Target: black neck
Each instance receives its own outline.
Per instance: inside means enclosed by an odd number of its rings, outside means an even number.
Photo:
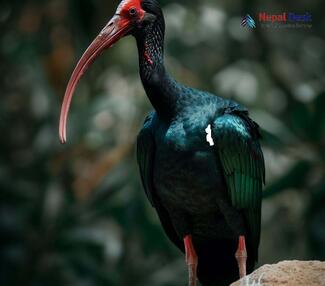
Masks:
[[[176,91],[176,83],[167,73],[164,66],[164,34],[165,28],[163,16],[157,18],[154,22],[147,26],[141,34],[136,37],[139,55],[140,76],[145,90],[150,101],[159,116],[165,119],[170,120],[175,114],[177,92]]]

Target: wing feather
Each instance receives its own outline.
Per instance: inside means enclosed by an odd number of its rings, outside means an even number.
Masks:
[[[232,205],[243,212],[245,216],[252,241],[255,247],[255,256],[257,260],[257,250],[260,238],[261,210],[262,188],[265,178],[265,170],[263,154],[260,147],[259,140],[260,137],[257,124],[248,117],[248,113],[244,111],[228,113],[216,118],[213,125],[212,134],[216,144],[220,160],[223,167],[229,195]]]
[[[152,206],[155,208],[161,223],[166,233],[169,238],[180,250],[184,252],[184,247],[182,242],[179,238],[174,228],[169,215],[167,211],[160,202],[160,201],[155,191],[155,187],[153,181],[154,161],[156,149],[156,145],[154,137],[154,133],[155,127],[154,123],[155,117],[155,113],[150,113],[146,119],[143,127],[138,136],[137,141],[137,159],[141,177],[142,183],[146,194]]]

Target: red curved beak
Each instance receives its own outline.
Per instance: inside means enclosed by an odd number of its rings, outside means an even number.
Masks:
[[[109,48],[120,39],[131,31],[132,27],[131,22],[126,18],[122,17],[118,15],[115,15],[104,28],[101,32],[90,45],[85,52],[79,61],[72,74],[67,86],[63,102],[61,109],[60,121],[59,126],[59,134],[61,143],[66,143],[66,128],[68,115],[73,94],[78,83],[84,73],[91,65],[94,61],[105,49]]]

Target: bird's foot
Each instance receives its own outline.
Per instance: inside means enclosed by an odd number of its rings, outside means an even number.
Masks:
[[[197,272],[198,258],[192,242],[192,238],[191,235],[187,235],[184,239],[185,252],[186,258],[186,262],[188,267],[189,279],[189,286],[196,286],[197,284]]]
[[[247,254],[245,242],[245,238],[244,236],[240,236],[239,239],[238,248],[235,255],[238,264],[239,270],[239,274],[240,278],[242,278],[246,276],[246,268]]]

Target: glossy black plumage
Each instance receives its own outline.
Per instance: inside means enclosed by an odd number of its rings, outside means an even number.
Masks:
[[[185,235],[191,234],[198,257],[198,277],[203,285],[227,285],[238,278],[238,269],[235,255],[239,235],[246,235],[248,256],[247,271],[251,272],[257,259],[260,234],[261,204],[262,185],[264,181],[264,159],[259,143],[260,137],[257,124],[249,118],[247,110],[235,102],[223,99],[214,95],[181,85],[169,76],[163,64],[164,19],[156,1],[146,0],[143,5],[144,9],[156,15],[156,20],[145,28],[134,34],[137,40],[140,64],[140,75],[147,94],[155,110],[146,119],[137,141],[137,157],[144,188],[150,202],[156,210],[165,231],[172,242],[184,252],[183,239]],[[210,124],[214,146],[210,146],[206,138],[206,129]],[[153,64],[148,60],[149,56]]]
[[[169,238],[184,252],[182,238],[187,234],[192,234],[194,242],[199,258],[198,274],[201,281],[207,280],[204,285],[217,285],[226,285],[238,277],[237,263],[234,256],[240,234],[245,234],[247,238],[248,258],[248,271],[252,270],[254,263],[257,259],[257,249],[259,245],[261,190],[264,173],[263,157],[258,142],[258,133],[257,128],[247,115],[246,111],[231,101],[226,101],[206,93],[205,105],[200,106],[196,99],[195,91],[191,89],[196,109],[202,111],[198,114],[185,111],[180,116],[169,123],[163,122],[155,112],[149,115],[138,137],[138,145],[137,152],[142,180],[149,200],[156,209],[163,226]],[[232,187],[227,185],[236,184],[235,178],[238,165],[239,172],[249,180],[255,180],[258,185],[246,188],[245,184]],[[212,123],[212,134],[216,145],[211,147],[206,140],[205,127]],[[225,164],[222,163],[223,153],[232,152],[234,158],[229,159]],[[246,156],[250,165],[245,171],[245,162]],[[233,187],[239,195],[230,195]],[[238,134],[238,128],[243,128]]]
[[[246,254],[245,241],[248,254],[247,271],[251,271],[257,258],[260,235],[261,205],[261,194],[264,181],[264,159],[259,143],[260,136],[257,124],[250,119],[247,110],[231,100],[226,100],[209,93],[187,87],[175,81],[166,71],[164,64],[164,46],[165,24],[161,9],[156,0],[123,0],[118,7],[115,14],[86,50],[74,69],[67,86],[61,110],[59,132],[61,142],[66,143],[66,127],[70,105],[76,87],[83,74],[98,56],[124,36],[132,35],[136,38],[139,55],[140,76],[147,95],[155,110],[147,118],[137,140],[137,154],[143,186],[150,202],[157,212],[166,234],[177,247],[184,252],[184,245],[186,250],[186,261],[189,272],[189,286],[196,286],[196,274],[203,285],[227,285],[238,277],[237,258],[241,276],[245,275]]]

